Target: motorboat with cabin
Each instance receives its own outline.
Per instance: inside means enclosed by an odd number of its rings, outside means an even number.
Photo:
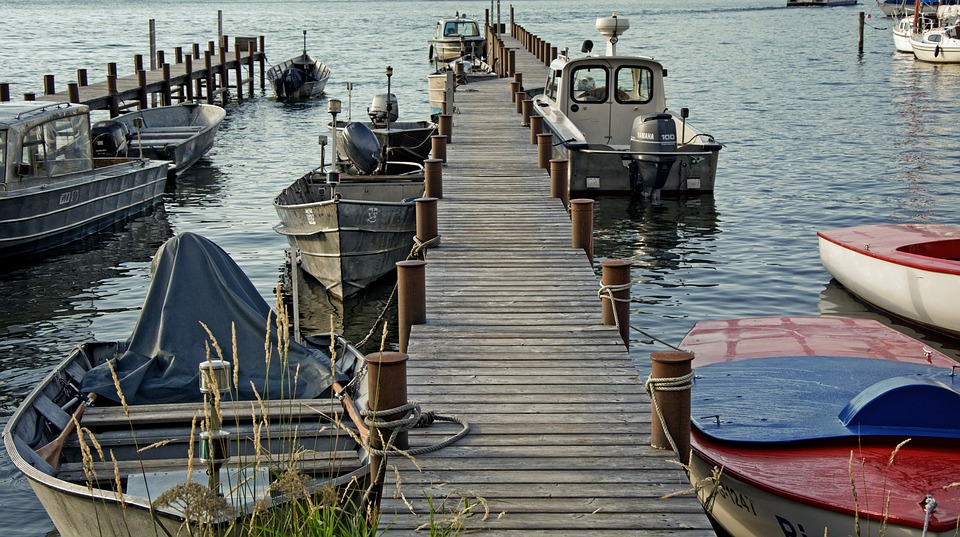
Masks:
[[[49,250],[97,232],[161,202],[170,161],[145,158],[95,158],[89,106],[67,103],[23,102],[0,103],[0,259]]]
[[[483,58],[485,54],[485,39],[479,23],[474,19],[458,12],[452,17],[440,18],[437,23],[435,36],[428,40],[429,47],[428,58],[439,65],[461,57]]]
[[[596,19],[596,28],[606,39],[605,55],[590,55],[594,44],[587,39],[582,47],[583,57],[571,58],[566,50],[550,65],[543,94],[534,96],[534,113],[542,117],[545,131],[553,134],[553,157],[568,160],[568,186],[570,195],[643,195],[658,196],[662,193],[693,194],[713,192],[719,152],[722,146],[710,135],[688,124],[688,108],[682,108],[679,114],[667,109],[663,83],[667,71],[659,62],[649,57],[632,55],[617,56],[616,47],[621,35],[630,27],[629,20],[614,16]]]

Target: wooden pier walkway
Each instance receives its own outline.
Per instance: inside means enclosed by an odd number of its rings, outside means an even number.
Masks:
[[[409,459],[391,454],[383,493],[381,526],[388,535],[429,534],[431,505],[439,525],[448,527],[453,517],[459,517],[464,531],[493,536],[645,536],[680,535],[694,537],[715,535],[696,497],[690,493],[663,498],[690,488],[672,453],[650,448],[651,403],[616,327],[602,326],[599,281],[584,252],[571,248],[571,221],[560,200],[550,197],[549,172],[537,166],[537,151],[510,98],[510,77],[461,85],[456,91],[452,138],[443,172],[443,195],[437,205],[440,246],[429,250],[426,257],[426,323],[412,326],[407,353],[408,397],[426,411],[465,419],[471,432],[453,445]],[[526,85],[543,84],[545,67],[507,36],[504,43],[516,50],[517,67]],[[440,423],[409,432],[411,450],[435,444],[458,430],[455,424]]]

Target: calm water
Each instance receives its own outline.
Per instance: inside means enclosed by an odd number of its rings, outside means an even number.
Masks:
[[[756,315],[818,314],[870,316],[892,323],[836,287],[818,263],[817,229],[881,222],[956,223],[960,202],[955,194],[960,167],[956,124],[960,116],[960,66],[930,66],[894,52],[889,26],[871,0],[852,8],[786,10],[782,0],[622,0],[587,11],[569,0],[515,0],[518,22],[558,46],[577,51],[583,38],[598,41],[593,20],[616,11],[633,25],[618,46],[621,53],[639,52],[662,60],[669,70],[667,104],[691,109],[690,121],[723,141],[716,193],[711,197],[651,202],[603,199],[596,205],[596,262],[611,258],[633,260],[633,357],[642,370],[650,352],[664,348],[652,338],[675,344],[697,320]],[[231,105],[213,153],[168,187],[163,208],[120,228],[24,266],[0,266],[0,428],[34,384],[78,341],[126,339],[136,318],[148,281],[150,257],[164,240],[181,231],[201,232],[228,250],[270,301],[282,268],[285,240],[271,229],[278,220],[270,202],[278,191],[320,161],[317,139],[328,119],[325,101],[287,106],[259,96],[241,105]],[[158,48],[168,51],[216,39],[218,9],[223,9],[223,32],[230,36],[266,36],[267,58],[276,63],[300,52],[303,29],[308,31],[308,50],[330,65],[334,74],[327,90],[361,119],[373,95],[386,90],[385,66],[393,66],[392,90],[399,96],[401,120],[424,120],[430,111],[426,96],[427,44],[435,19],[456,9],[481,18],[489,1],[319,1],[155,2],[144,0],[3,0],[0,4],[0,81],[10,83],[13,96],[42,91],[43,74],[54,74],[61,89],[84,67],[95,82],[104,79],[107,62],[117,62],[122,75],[131,73],[134,54],[149,54],[148,21],[156,18]],[[53,529],[42,508],[2,452],[0,456],[0,516],[10,536],[41,536]],[[349,338],[363,338],[392,288],[383,284],[346,308],[343,321]],[[898,328],[958,357],[960,344],[897,324]],[[857,14],[868,12],[864,54],[857,54]],[[318,312],[327,312],[322,292],[308,288]],[[510,4],[500,4],[505,22]]]

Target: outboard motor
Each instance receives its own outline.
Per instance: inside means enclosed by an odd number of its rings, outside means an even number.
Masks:
[[[275,83],[279,97],[286,98],[295,94],[307,81],[307,75],[305,71],[298,68],[292,67],[284,70],[276,80]]]
[[[125,124],[117,121],[108,120],[95,123],[92,127],[93,146],[94,158],[106,158],[123,157],[127,156],[129,130]]]
[[[644,153],[635,156],[629,167],[631,172],[631,186],[633,191],[656,192],[663,188],[676,161],[677,141],[676,127],[673,117],[667,113],[660,113],[647,116],[641,116],[634,120],[631,138],[631,151]],[[657,153],[671,153],[661,155]]]
[[[388,100],[388,94],[379,94],[375,95],[370,106],[367,110],[368,114],[374,126],[386,125],[388,121],[392,123],[396,122],[399,116],[397,97],[390,92]]]
[[[374,133],[364,124],[356,122],[351,122],[343,129],[344,151],[351,162],[361,173],[368,174],[373,173],[379,166],[381,162],[381,149],[380,144]]]

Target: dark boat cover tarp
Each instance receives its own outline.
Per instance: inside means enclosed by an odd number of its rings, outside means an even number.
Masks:
[[[199,364],[207,359],[220,359],[204,326],[209,329],[223,353],[222,359],[238,365],[238,390],[232,386],[229,398],[252,401],[258,395],[264,399],[322,397],[332,384],[330,360],[323,352],[300,345],[291,340],[285,368],[278,349],[276,313],[271,309],[244,273],[220,247],[195,233],[183,233],[164,244],[157,252],[152,265],[152,281],[139,319],[129,340],[126,352],[113,362],[126,404],[174,403],[204,400],[199,388]],[[111,400],[120,401],[112,375],[105,364],[89,371],[82,380],[83,393],[94,392]],[[266,358],[266,334],[269,329],[269,371]],[[236,330],[236,354],[234,358],[232,326]]]

